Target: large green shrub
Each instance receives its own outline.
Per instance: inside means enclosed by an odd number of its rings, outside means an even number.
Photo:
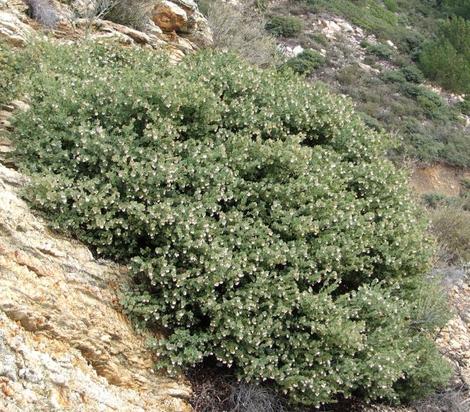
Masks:
[[[11,46],[1,41],[0,42],[0,71],[1,75],[0,88],[0,106],[9,102],[14,98],[16,91],[16,80],[18,73],[21,69],[18,66],[13,57],[11,50]]]
[[[186,59],[176,68],[151,51],[95,46],[33,46],[44,59],[26,78],[31,104],[31,112],[16,117],[17,159],[35,178],[26,196],[53,221],[55,227],[68,230],[106,256],[129,262],[135,284],[123,301],[126,311],[143,326],[165,327],[167,337],[153,343],[160,356],[159,366],[174,370],[213,358],[230,367],[245,381],[267,381],[295,402],[306,404],[329,402],[340,396],[396,400],[409,394],[425,392],[446,381],[448,370],[429,337],[437,322],[419,322],[416,301],[428,266],[429,250],[422,223],[409,197],[403,176],[382,156],[386,147],[384,137],[366,128],[347,100],[330,94],[320,86],[311,86],[290,72],[265,71],[248,66],[230,55],[203,53]]]

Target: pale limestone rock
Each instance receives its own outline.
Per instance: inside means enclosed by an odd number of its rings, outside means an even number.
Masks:
[[[198,7],[196,2],[192,0],[173,0],[173,2],[177,4],[184,9],[193,11],[193,12],[198,10]]]
[[[17,14],[7,9],[3,10],[0,10],[0,39],[5,40],[13,45],[18,46],[22,46],[26,44],[32,36],[33,30],[19,18]]]
[[[338,26],[344,31],[349,33],[353,33],[354,31],[354,30],[353,26],[349,23],[345,21],[340,21],[339,23],[338,21]]]
[[[370,73],[379,74],[380,72],[380,70],[374,68],[369,65],[366,64],[359,61],[358,64],[359,67],[364,71]]]
[[[302,53],[303,51],[304,53],[304,48],[302,46],[298,45],[296,46],[292,49],[292,53],[294,57],[295,57]]]

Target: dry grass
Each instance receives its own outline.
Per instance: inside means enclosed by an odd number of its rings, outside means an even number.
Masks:
[[[268,66],[280,62],[280,55],[275,38],[265,31],[265,22],[261,14],[257,13],[256,10],[250,2],[245,2],[235,5],[220,0],[216,0],[206,5],[207,11],[207,19],[213,32],[214,46],[218,49],[234,52],[251,63],[260,66]]]
[[[449,206],[436,209],[431,212],[432,230],[441,243],[441,247],[445,252],[446,263],[465,263],[470,262],[470,211],[454,206]]]

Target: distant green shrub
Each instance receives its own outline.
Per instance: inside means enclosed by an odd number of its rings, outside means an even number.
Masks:
[[[329,39],[322,33],[314,33],[310,35],[312,36],[311,37],[314,41],[322,46],[328,46],[329,42]]]
[[[299,34],[303,27],[302,20],[296,17],[292,16],[272,16],[267,22],[265,27],[267,31],[278,37],[293,37]]]
[[[421,50],[422,45],[425,39],[423,35],[418,32],[413,31],[409,31],[404,34],[399,40],[398,47],[404,52],[411,56],[412,59],[415,60],[417,59]]]
[[[386,82],[402,84],[407,82],[407,80],[403,71],[399,70],[386,70],[388,71],[384,71],[381,75],[381,78]]]
[[[465,115],[470,116],[470,97],[466,97],[463,101],[457,104],[457,106],[460,112]]]
[[[463,188],[465,193],[468,195],[470,195],[470,178],[463,178],[461,182]]]
[[[422,83],[424,80],[424,76],[422,72],[416,66],[412,65],[407,65],[409,66],[402,67],[400,70],[403,75],[407,81],[414,83]]]
[[[315,70],[325,64],[326,60],[320,53],[313,50],[308,49],[299,54],[299,55],[288,60],[283,67],[287,67],[291,68],[295,72],[301,74],[311,74]]]
[[[452,91],[466,93],[470,93],[470,22],[460,18],[454,18],[442,23],[437,38],[424,46],[419,58],[419,63],[422,70],[425,75],[432,80],[439,82],[442,86]]]
[[[41,56],[40,70],[35,66],[23,77],[32,104],[28,114],[19,113],[15,120],[16,157],[22,169],[34,175],[25,196],[53,222],[53,227],[68,231],[94,248],[97,253],[128,263],[134,283],[122,299],[126,311],[141,326],[166,328],[166,337],[152,344],[160,359],[157,365],[173,371],[211,359],[233,368],[239,379],[257,382],[268,380],[294,403],[316,405],[349,396],[396,401],[432,390],[446,381],[450,371],[431,339],[440,322],[421,322],[416,307],[431,253],[421,212],[413,205],[404,176],[383,156],[388,145],[386,137],[367,128],[346,99],[329,94],[322,86],[310,85],[288,71],[262,70],[249,66],[230,54],[199,53],[174,66],[152,51],[93,45],[59,45],[35,44],[21,54]]]
[[[393,12],[397,12],[399,7],[396,0],[384,0],[384,4],[387,8],[389,11]]]
[[[440,96],[440,95],[433,91],[423,86],[412,83],[405,83],[401,85],[401,89],[404,94],[415,99],[416,101],[423,110],[427,117],[432,118],[440,118],[447,117],[450,115],[448,107]]]
[[[429,193],[424,195],[423,196],[423,200],[427,206],[434,209],[440,206],[447,205],[449,204],[449,199],[447,196],[437,193]]]
[[[454,14],[466,19],[470,19],[470,0],[440,0],[441,7],[450,14]]]
[[[394,49],[389,46],[385,44],[381,43],[371,44],[369,43],[365,43],[365,45],[367,52],[381,59],[385,59],[387,60],[391,59],[392,55],[394,54]]]
[[[426,114],[430,117],[438,117],[442,114],[440,110],[446,110],[447,108],[444,102],[440,96],[436,93],[425,89],[422,89],[416,98],[416,100],[420,106],[424,109]]]

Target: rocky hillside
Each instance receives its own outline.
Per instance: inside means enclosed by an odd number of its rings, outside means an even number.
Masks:
[[[268,3],[266,13],[268,21],[274,21],[274,32],[290,59],[287,63],[313,81],[324,81],[336,92],[350,96],[370,127],[389,132],[399,137],[396,154],[400,158],[411,158],[421,164],[440,163],[466,168],[470,167],[470,118],[465,108],[465,92],[450,91],[425,77],[421,69],[420,58],[430,41],[434,37],[445,14],[431,2],[416,0],[410,2],[350,1],[320,1],[302,2],[277,1]],[[306,65],[306,52],[317,56],[315,64]]]

